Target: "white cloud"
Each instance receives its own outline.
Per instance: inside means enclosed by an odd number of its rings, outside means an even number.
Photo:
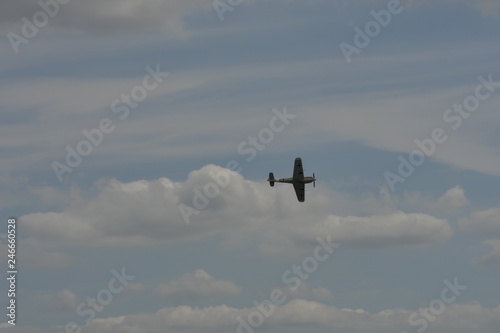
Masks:
[[[459,220],[459,230],[464,233],[477,234],[485,236],[491,239],[482,241],[482,243],[488,247],[489,251],[486,255],[472,259],[474,263],[483,266],[492,265],[500,263],[500,208],[494,207],[489,209],[472,213],[470,216],[463,218]]]
[[[37,242],[33,242],[29,240],[23,240],[23,246],[19,248],[16,255],[23,264],[23,268],[36,269],[42,268],[47,269],[49,268],[54,269],[58,269],[66,267],[74,263],[75,262],[75,258],[67,254],[57,251],[46,249]],[[0,244],[0,249],[3,253],[7,253],[7,244]]]
[[[217,280],[205,271],[200,269],[199,269],[194,272],[185,274],[178,279],[165,284],[161,284],[156,288],[156,292],[160,295],[176,301],[180,301],[191,300],[215,296],[228,295],[234,295],[240,293],[240,288],[230,281]]]
[[[495,237],[500,238],[500,208],[496,207],[487,210],[475,212],[468,217],[460,219],[459,223],[459,227],[460,231],[470,233],[478,233],[486,235],[490,237]]]
[[[244,180],[242,176],[234,172],[213,165],[209,165],[192,172],[185,183],[177,183],[165,178],[149,181],[141,180],[128,183],[122,183],[116,180],[103,180],[96,185],[98,193],[96,197],[72,202],[67,209],[61,212],[35,213],[20,217],[33,241],[56,245],[111,246],[148,245],[169,242],[175,242],[182,239],[194,239],[225,230],[231,230],[243,226],[233,222],[235,217],[248,216],[250,221],[270,210],[270,203],[264,199],[268,194],[257,195],[256,190],[264,186]],[[194,189],[201,188],[214,180],[209,176],[210,171],[227,173],[231,180],[229,186],[222,191],[220,196],[211,200],[209,207],[201,212],[204,216],[203,221],[195,221],[187,226],[177,205],[182,202],[191,206],[196,193]]]
[[[490,252],[483,256],[475,259],[474,263],[485,266],[497,264],[500,264],[500,239],[489,239],[491,240],[486,240],[481,242],[489,248]]]
[[[148,181],[144,180],[122,183],[116,180],[103,180],[97,184],[98,193],[95,197],[78,199],[61,212],[34,213],[20,217],[26,232],[32,243],[47,246],[127,246],[161,244],[183,240],[192,240],[219,233],[238,238],[258,234],[261,252],[292,253],[306,249],[316,241],[316,237],[330,234],[335,242],[348,246],[363,247],[383,247],[424,245],[442,242],[451,237],[452,231],[447,221],[425,214],[412,213],[408,214],[400,211],[363,217],[355,216],[339,216],[328,213],[337,205],[343,205],[343,201],[335,201],[339,194],[329,197],[329,192],[310,191],[307,204],[296,203],[292,187],[286,186],[271,188],[266,184],[244,179],[240,174],[214,165],[208,165],[200,169],[193,171],[185,182],[173,182],[166,178]],[[203,193],[209,183],[220,194],[207,200],[206,208],[195,205],[203,203],[198,193]],[[187,224],[181,214],[180,203],[193,209],[199,208],[199,213],[189,216],[191,223]],[[211,174],[229,178],[226,188],[217,188]],[[350,202],[354,208],[356,203]]]
[[[465,192],[462,187],[456,186],[446,192],[443,196],[438,199],[437,204],[440,208],[447,209],[451,209],[463,207],[469,203],[467,198],[465,196]]]
[[[385,215],[378,215],[370,217],[358,217],[350,216],[346,217],[330,216],[319,228],[319,233],[327,232],[332,234],[332,239],[338,242],[346,242],[350,244],[364,246],[382,246],[380,247],[399,245],[419,245],[443,242],[452,236],[452,229],[446,220],[436,218],[426,214],[422,214],[412,213],[408,214],[398,211],[393,213]]]
[[[436,200],[430,203],[429,208],[434,213],[449,217],[454,216],[463,216],[464,208],[470,204],[470,202],[466,196],[464,189],[460,186],[456,186],[450,189],[444,194]]]
[[[377,330],[385,331],[408,330],[416,327],[409,327],[408,318],[414,311],[402,309],[388,309],[375,313],[371,313],[363,309],[340,308],[302,299],[296,299],[280,306],[267,305],[266,310],[270,312],[269,316],[264,317],[257,308],[245,308],[241,309],[229,307],[225,305],[197,308],[182,306],[161,309],[154,313],[137,314],[115,317],[96,319],[83,327],[82,332],[89,333],[100,332],[104,333],[127,332],[131,333],[148,332],[152,333],[159,332],[186,333],[203,331],[207,332],[238,331],[245,331],[243,321],[248,325],[249,316],[256,318],[260,317],[264,318],[262,328],[278,330],[298,326],[310,329],[319,327],[332,330],[343,330],[347,329],[367,332]],[[500,307],[492,308],[486,308],[477,303],[453,304],[447,306],[444,312],[432,322],[427,323],[434,329],[463,332],[468,330],[493,331],[498,327],[500,311]]]

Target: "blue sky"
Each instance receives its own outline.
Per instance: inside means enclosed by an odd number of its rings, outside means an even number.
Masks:
[[[493,0],[377,1],[268,0],[218,1],[182,0],[24,1],[3,2],[0,17],[0,111],[0,205],[6,234],[8,217],[18,218],[18,318],[14,327],[3,313],[1,332],[246,332],[482,332],[497,332],[500,321],[498,278],[500,271],[500,155],[498,134],[500,95],[499,3]],[[270,170],[278,177],[290,177],[295,157],[302,156],[306,175],[316,174],[316,187],[307,186],[305,203],[297,202],[292,187],[281,183],[271,188],[266,180]],[[7,265],[7,243],[1,242],[2,268]],[[7,289],[2,285],[0,299],[7,305]],[[345,56],[346,44],[353,52]]]

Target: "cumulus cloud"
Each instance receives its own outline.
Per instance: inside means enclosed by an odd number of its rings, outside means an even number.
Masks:
[[[33,236],[33,240],[55,245],[106,246],[148,245],[190,239],[195,239],[224,230],[245,226],[245,223],[234,224],[234,219],[239,217],[248,222],[255,221],[266,212],[270,211],[270,205],[264,201],[266,194],[258,195],[256,188],[264,186],[244,180],[242,176],[232,171],[212,165],[207,165],[201,169],[192,172],[185,183],[177,183],[165,178],[149,181],[142,180],[125,183],[114,180],[104,180],[98,183],[98,196],[88,199],[83,199],[72,203],[69,208],[61,212],[38,213],[26,215],[20,218],[28,233]],[[230,179],[227,187],[220,191],[220,195],[210,201],[210,205],[198,212],[205,218],[196,220],[187,225],[179,207],[179,203],[200,208],[193,201],[198,190],[203,190],[205,185],[214,182],[210,172],[223,173]]]
[[[234,295],[240,293],[240,288],[230,281],[217,280],[202,269],[199,269],[194,272],[185,274],[178,279],[164,284],[160,284],[156,289],[157,293],[163,297],[170,298],[176,301],[180,301],[191,300],[215,296],[228,295]]]
[[[293,189],[285,186],[271,190],[267,184],[245,180],[241,174],[213,165],[209,165],[190,173],[186,182],[174,182],[166,178],[148,181],[144,180],[122,183],[116,180],[101,180],[95,197],[79,199],[60,212],[34,213],[20,217],[30,242],[47,246],[130,246],[172,243],[181,240],[192,240],[215,234],[221,234],[238,238],[257,235],[261,252],[280,254],[305,249],[316,243],[316,237],[330,234],[334,241],[343,245],[359,247],[380,247],[425,245],[446,241],[453,233],[447,221],[425,214],[412,213],[408,214],[400,211],[363,217],[357,216],[340,216],[329,213],[335,204],[327,193],[311,191],[308,203],[301,205],[295,202]]]
[[[468,200],[465,196],[465,192],[462,187],[456,186],[446,192],[443,196],[438,199],[437,204],[439,208],[446,209],[453,209],[462,207],[468,204]]]
[[[422,245],[442,242],[448,239],[452,236],[452,229],[447,221],[425,214],[411,213],[409,214],[399,211],[390,214],[367,217],[360,217],[352,216],[342,217],[331,215],[322,223],[312,227],[319,234],[331,234],[333,240],[342,243],[347,243],[354,246],[381,247],[407,245]]]
[[[263,317],[263,324],[257,327],[280,330],[288,328],[292,325],[304,327],[311,329],[318,327],[334,330],[351,329],[364,331],[385,330],[409,330],[408,319],[414,311],[402,309],[389,309],[374,313],[361,309],[341,308],[303,299],[295,299],[283,305],[267,305],[268,316],[263,316],[258,307],[250,308],[235,308],[224,305],[196,308],[188,306],[181,306],[161,309],[154,313],[134,314],[123,316],[96,319],[81,328],[84,333],[102,332],[106,333],[123,332],[137,333],[142,332],[160,332],[185,333],[204,331],[209,332],[235,331],[239,329],[245,332],[244,324],[249,325],[248,317],[253,324],[258,317]],[[453,304],[447,306],[445,311],[430,324],[435,329],[463,332],[470,330],[494,331],[499,323],[500,307],[492,308],[487,308],[477,303]]]
[[[176,202],[179,198],[175,194],[179,186],[167,179],[163,178],[153,181],[137,181],[123,184],[115,180],[111,180],[103,182],[98,196],[59,213],[44,213],[30,214],[21,218],[32,235],[36,235],[37,240],[62,244],[97,245],[154,244],[157,239],[174,239],[183,235],[188,230],[182,222],[178,213]],[[200,232],[203,227],[194,228]]]
[[[28,240],[23,240],[23,246],[18,249],[17,255],[20,261],[22,261],[24,268],[37,269],[43,268],[44,269],[58,269],[66,267],[74,263],[75,259],[70,255],[57,251],[44,249],[39,242],[32,242]],[[3,253],[7,253],[7,244],[0,244],[0,249]]]
[[[444,242],[451,238],[453,231],[448,221],[425,214],[415,213],[405,213],[401,211],[396,211],[391,213],[366,217],[354,216],[340,216],[329,214],[326,218],[307,223],[300,223],[300,216],[294,221],[288,221],[289,225],[281,225],[274,230],[270,230],[265,234],[266,240],[259,247],[260,252],[266,255],[284,255],[294,253],[307,254],[299,250],[316,243],[318,237],[330,237],[332,242],[341,247],[372,248],[407,247],[421,246]]]
[[[495,207],[487,210],[480,211],[472,213],[471,215],[465,218],[460,219],[459,224],[460,231],[468,233],[477,233],[486,235],[490,237],[495,237],[500,238],[500,208]]]
[[[500,207],[494,207],[489,209],[472,213],[470,216],[463,218],[459,220],[459,230],[464,233],[482,235],[491,238],[483,241],[482,244],[486,246],[490,251],[486,254],[473,260],[474,263],[482,266],[486,266],[500,263]]]
[[[500,240],[498,239],[493,239],[489,240],[486,240],[481,243],[489,247],[489,251],[490,252],[485,255],[475,259],[474,262],[475,263],[482,266],[494,265],[495,264],[500,264]]]

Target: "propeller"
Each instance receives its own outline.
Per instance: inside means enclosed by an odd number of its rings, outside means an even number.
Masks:
[[[313,179],[314,179],[313,183],[313,187],[315,187],[315,183],[316,177],[315,179],[315,175],[313,172]]]

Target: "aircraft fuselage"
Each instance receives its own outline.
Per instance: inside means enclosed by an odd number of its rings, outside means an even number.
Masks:
[[[285,178],[277,179],[273,181],[275,182],[297,184],[305,184],[314,182],[316,179],[313,177],[304,177],[303,179]]]

